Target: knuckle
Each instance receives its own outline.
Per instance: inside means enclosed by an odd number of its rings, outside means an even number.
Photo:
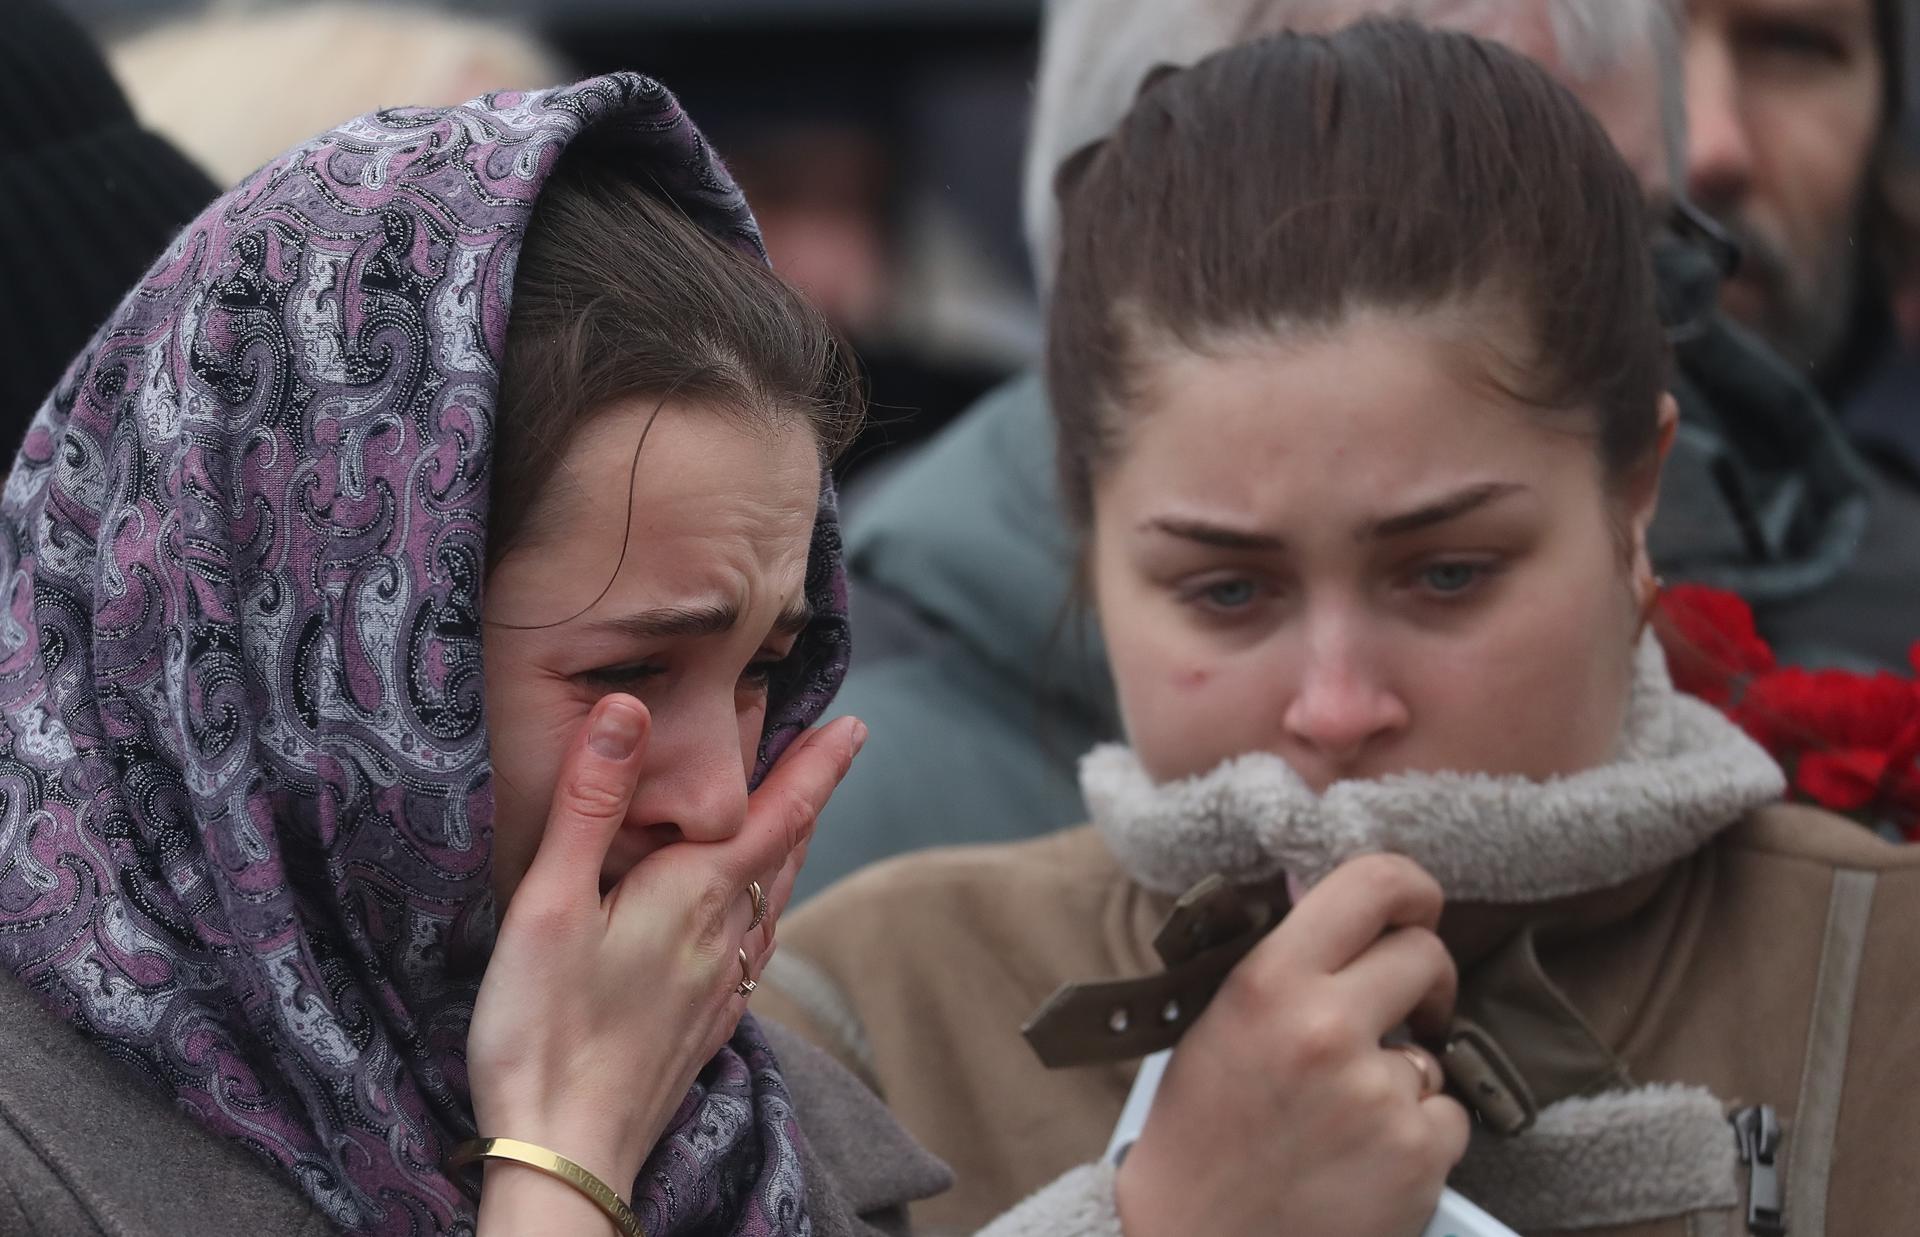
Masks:
[[[796,849],[810,838],[817,823],[820,809],[813,796],[802,793],[789,801],[783,814],[784,842],[787,852]]]
[[[625,789],[607,779],[591,776],[576,776],[563,783],[557,796],[557,815],[596,820],[605,820],[621,814],[625,809],[626,794]]]
[[[1436,877],[1411,859],[1401,858],[1402,869],[1409,893],[1423,902],[1437,908],[1445,903],[1444,889]]]
[[[1299,1012],[1285,1040],[1284,1059],[1295,1068],[1304,1071],[1324,1069],[1341,1060],[1349,1050],[1354,1033],[1342,1011],[1322,1004],[1308,1007]]]
[[[1346,878],[1354,887],[1354,897],[1370,905],[1385,902],[1395,895],[1403,878],[1396,868],[1394,855],[1372,854],[1352,860],[1347,867]]]
[[[1427,971],[1437,977],[1443,977],[1451,981],[1457,977],[1457,966],[1450,952],[1437,934],[1425,929],[1416,928],[1407,930],[1411,933],[1411,947],[1417,951],[1419,962]]]
[[[1449,1097],[1435,1097],[1426,1102],[1436,1113],[1440,1131],[1436,1147],[1443,1170],[1451,1170],[1465,1157],[1471,1138],[1472,1122],[1464,1107]]]
[[[1432,1138],[1427,1123],[1414,1107],[1409,1106],[1385,1125],[1382,1132],[1383,1153],[1393,1161],[1416,1174],[1425,1175],[1434,1159],[1431,1146]]]
[[[1394,853],[1376,853],[1355,860],[1356,875],[1365,881],[1367,891],[1376,898],[1384,900],[1402,897],[1438,900],[1442,894],[1437,880],[1411,859]]]
[[[1221,1007],[1230,1011],[1235,1018],[1255,1018],[1268,1007],[1276,985],[1256,955],[1245,960],[1231,971],[1216,1000]]]
[[[1392,1111],[1401,1095],[1389,1075],[1381,1069],[1368,1069],[1355,1073],[1348,1085],[1348,1102],[1357,1112],[1379,1116]]]
[[[696,939],[703,942],[710,942],[718,939],[724,934],[728,918],[736,893],[729,881],[716,872],[703,880],[696,891],[691,911],[693,933]]]
[[[510,906],[503,928],[537,944],[550,944],[568,939],[574,931],[573,916],[565,905],[546,898],[530,896],[524,885],[520,895]]]

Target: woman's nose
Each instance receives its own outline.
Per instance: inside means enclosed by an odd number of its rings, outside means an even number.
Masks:
[[[1408,716],[1403,700],[1386,684],[1383,673],[1349,644],[1341,640],[1310,653],[1297,690],[1283,717],[1290,738],[1327,766],[1325,780],[1334,780],[1356,763],[1371,744],[1406,727]]]
[[[669,715],[656,717],[654,733],[629,815],[629,823],[644,826],[672,826],[687,840],[713,842],[732,838],[744,824],[747,805],[747,769],[743,766],[738,734],[729,717],[721,719],[725,725]]]

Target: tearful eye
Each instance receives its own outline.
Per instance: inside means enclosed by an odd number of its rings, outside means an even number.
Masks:
[[[590,684],[609,690],[637,690],[640,685],[658,679],[666,673],[665,667],[651,663],[636,663],[593,668],[583,672],[577,677]]]
[[[786,656],[770,656],[757,659],[747,665],[740,678],[741,687],[751,690],[765,690],[770,683],[772,677],[785,660]]]

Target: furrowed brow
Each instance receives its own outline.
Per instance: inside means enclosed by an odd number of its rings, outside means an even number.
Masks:
[[[1273,535],[1209,523],[1204,521],[1167,517],[1149,520],[1144,528],[1220,549],[1270,552],[1284,549],[1285,541]]]
[[[1488,505],[1524,491],[1527,487],[1515,483],[1493,482],[1471,487],[1409,511],[1379,520],[1362,530],[1358,538],[1362,540],[1384,540],[1424,530],[1458,518]]]
[[[611,632],[639,639],[661,639],[694,638],[723,634],[733,629],[739,618],[738,607],[730,604],[686,607],[666,607],[598,620],[590,625],[590,630]]]

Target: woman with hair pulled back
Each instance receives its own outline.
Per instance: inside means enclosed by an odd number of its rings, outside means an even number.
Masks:
[[[41,1233],[314,1231],[323,1224],[361,1233],[858,1235],[898,1230],[906,1205],[946,1179],[837,1064],[746,1014],[815,818],[865,736],[853,720],[811,730],[844,671],[848,642],[833,497],[825,469],[861,416],[848,360],[824,322],[770,272],[745,200],[668,92],[648,78],[623,73],[564,88],[362,117],[275,160],[206,210],[122,303],[38,414],[0,502],[0,668],[0,966],[0,1042],[7,1049],[0,1228]]]
[[[1658,589],[1644,541],[1676,422],[1640,190],[1597,123],[1537,66],[1495,45],[1398,22],[1251,42],[1150,81],[1117,131],[1061,170],[1063,250],[1051,302],[1047,370],[1066,505],[1084,534],[1084,583],[1103,630],[1128,739],[1082,761],[1091,825],[1032,842],[908,855],[857,875],[789,917],[765,1004],[864,1074],[909,1128],[955,1168],[958,1189],[915,1209],[924,1227],[968,1228],[1017,1203],[991,1233],[1414,1237],[1447,1183],[1523,1234],[1686,1235],[1786,1231],[1893,1235],[1920,1213],[1920,1176],[1909,1171],[1920,1010],[1904,958],[1920,927],[1920,859],[1830,815],[1783,805],[1780,769],[1716,710],[1675,693],[1647,621]],[[1176,1044],[1137,1139],[1107,1154],[1141,1055]]]

